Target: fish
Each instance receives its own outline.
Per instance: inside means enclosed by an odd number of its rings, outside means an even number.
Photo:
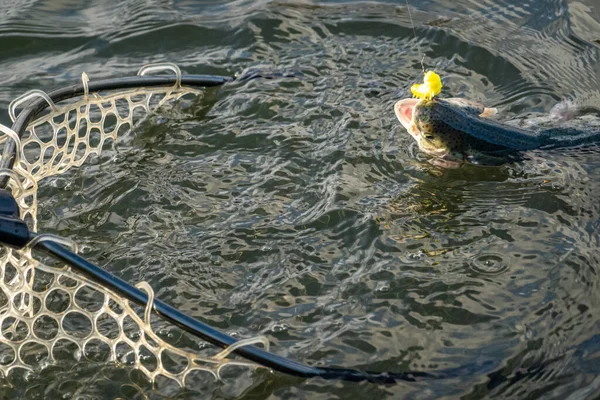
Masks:
[[[435,158],[438,165],[455,166],[468,162],[483,164],[497,164],[510,159],[516,154],[529,150],[540,149],[549,149],[575,146],[600,140],[600,126],[591,129],[575,124],[565,124],[568,120],[573,120],[578,112],[570,103],[560,103],[554,107],[550,114],[538,124],[530,123],[523,127],[513,123],[502,122],[494,118],[499,113],[496,108],[486,107],[476,102],[461,98],[437,98],[431,99],[404,99],[395,103],[394,110],[397,118],[403,126],[416,141],[421,151]],[[549,127],[547,121],[556,124]]]

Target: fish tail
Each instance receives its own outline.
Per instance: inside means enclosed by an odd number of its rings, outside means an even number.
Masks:
[[[550,117],[560,122],[568,121],[572,119],[577,116],[579,112],[579,108],[573,101],[569,100],[564,100],[557,104],[551,109],[549,113]]]
[[[591,143],[600,141],[600,131],[585,131],[574,128],[552,128],[542,131],[539,135],[544,138],[545,144],[554,147],[565,147]]]

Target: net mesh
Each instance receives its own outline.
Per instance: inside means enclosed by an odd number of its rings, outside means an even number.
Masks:
[[[169,344],[153,331],[151,323],[151,306],[138,310],[125,299],[79,274],[67,266],[44,263],[34,258],[30,249],[18,250],[3,248],[0,260],[0,371],[6,376],[16,369],[34,371],[59,362],[65,350],[77,361],[92,361],[100,354],[109,362],[130,366],[140,371],[153,383],[161,375],[183,386],[192,371],[205,371],[218,379],[220,370],[227,365],[255,366],[247,362],[228,359],[233,346],[215,355],[202,357],[196,352]],[[174,103],[186,95],[198,96],[201,91],[176,85],[168,88],[143,88],[115,91],[104,94],[87,94],[62,106],[51,105],[52,111],[31,122],[17,147],[16,161],[13,170],[0,170],[0,175],[10,176],[8,188],[18,202],[21,216],[31,228],[37,230],[37,196],[38,182],[44,178],[63,173],[75,166],[80,166],[92,155],[100,155],[103,149],[125,132],[130,131],[139,121],[159,107]],[[236,343],[236,347],[259,342],[268,347],[268,341],[260,337]],[[143,282],[136,285],[147,293],[152,304],[153,292],[149,285]],[[8,128],[2,127],[1,143],[15,135]],[[177,358],[178,368],[171,367]],[[52,240],[43,236],[40,240]]]

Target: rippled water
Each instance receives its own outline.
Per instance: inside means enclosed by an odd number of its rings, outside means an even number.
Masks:
[[[48,89],[74,82],[84,70],[94,79],[133,75],[143,63],[175,61],[186,73],[232,74],[256,67],[302,73],[300,79],[256,80],[209,90],[192,107],[158,114],[122,141],[116,152],[65,175],[41,182],[40,230],[71,237],[83,245],[86,256],[129,282],[148,280],[160,298],[226,332],[245,337],[267,334],[274,352],[310,364],[355,367],[378,371],[435,370],[464,366],[455,379],[389,386],[295,379],[276,373],[245,373],[227,384],[171,392],[186,398],[401,398],[544,398],[593,399],[600,394],[600,197],[600,152],[594,149],[527,153],[523,162],[494,167],[469,166],[451,171],[434,167],[412,147],[412,141],[397,121],[391,107],[421,75],[421,59],[444,77],[444,96],[466,97],[499,108],[507,119],[547,111],[560,99],[569,98],[589,107],[600,105],[600,9],[595,1],[439,0],[411,1],[415,38],[404,2],[126,1],[52,1],[0,3],[0,107],[6,110],[11,99],[31,88]],[[48,371],[41,386],[50,388],[55,377]],[[0,121],[9,124],[5,111]]]

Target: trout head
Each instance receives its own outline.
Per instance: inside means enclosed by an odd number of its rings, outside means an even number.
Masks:
[[[398,119],[411,136],[416,140],[421,151],[437,158],[451,162],[463,162],[473,150],[473,145],[478,141],[469,134],[469,130],[476,129],[471,121],[466,118],[461,122],[461,117],[470,114],[487,117],[495,114],[496,110],[491,108],[486,108],[476,103],[461,99],[454,98],[450,99],[434,99],[430,100],[424,99],[406,99],[398,101],[393,108]],[[452,120],[452,124],[448,123]]]

